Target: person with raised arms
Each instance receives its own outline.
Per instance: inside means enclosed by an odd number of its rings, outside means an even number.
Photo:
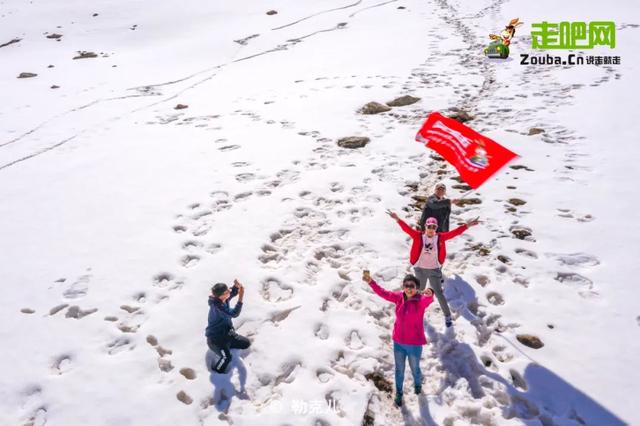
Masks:
[[[417,228],[412,228],[393,212],[387,211],[388,215],[397,222],[403,231],[411,237],[412,243],[409,260],[414,267],[414,271],[420,283],[419,290],[424,290],[428,281],[439,303],[445,317],[445,323],[448,328],[453,322],[450,309],[444,294],[443,285],[444,281],[442,273],[442,266],[446,259],[446,241],[460,235],[469,228],[479,223],[478,218],[471,220],[449,232],[437,232],[438,222],[436,218],[430,217],[426,219],[424,232]]]
[[[394,402],[397,407],[402,407],[404,374],[407,358],[412,373],[415,393],[419,395],[422,391],[422,375],[420,367],[420,360],[423,346],[427,343],[424,331],[423,319],[425,311],[433,300],[433,291],[428,288],[424,295],[417,292],[419,281],[414,275],[406,275],[403,280],[403,290],[394,292],[382,288],[372,279],[369,270],[364,270],[362,278],[378,296],[395,304],[396,319],[394,325],[392,336],[395,366],[395,384],[396,392]]]

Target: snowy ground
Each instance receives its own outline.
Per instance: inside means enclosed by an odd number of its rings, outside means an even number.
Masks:
[[[640,423],[633,396],[640,390],[640,307],[635,279],[640,231],[637,221],[638,90],[636,53],[640,47],[637,6],[631,0],[620,4],[537,2],[531,5],[502,1],[386,1],[348,0],[249,2],[93,2],[0,0],[0,268],[4,291],[0,301],[0,425],[332,424],[618,425]],[[364,376],[376,371],[393,382],[391,340],[393,310],[360,281],[361,269],[370,268],[382,286],[396,289],[407,270],[408,240],[384,212],[388,207],[413,220],[419,215],[413,196],[427,195],[437,181],[445,180],[452,198],[465,192],[453,170],[412,139],[428,112],[462,107],[476,117],[468,124],[522,156],[471,196],[481,202],[454,209],[452,223],[479,216],[484,222],[449,244],[446,293],[456,313],[455,332],[446,334],[437,303],[429,308],[425,322],[429,342],[423,354],[424,396],[412,396],[409,373],[403,410]],[[530,22],[607,19],[617,21],[617,49],[594,52],[622,56],[621,66],[541,67],[519,65],[518,51],[530,52]],[[209,375],[204,334],[209,286],[238,277],[247,286],[246,304],[235,328],[253,341],[228,376]],[[487,61],[481,54],[489,35],[517,16],[527,23],[516,35],[508,62]],[[379,115],[363,116],[356,111],[368,101],[386,102],[405,94],[421,97],[420,102]],[[359,151],[338,148],[336,139],[354,135],[371,137],[371,143]],[[545,346],[532,350],[515,339],[520,333],[538,336]],[[95,51],[97,58],[72,59],[80,51]],[[532,234],[523,240],[513,236],[520,229]],[[15,79],[22,72],[37,73],[34,78]],[[531,127],[541,127],[546,132],[528,136]]]

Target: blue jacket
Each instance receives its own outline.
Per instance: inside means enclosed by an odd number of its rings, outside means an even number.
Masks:
[[[208,325],[206,328],[205,334],[208,339],[219,340],[225,340],[228,336],[229,332],[233,329],[232,318],[236,317],[240,314],[242,306],[242,302],[238,301],[233,309],[230,306],[230,300],[238,294],[238,289],[233,287],[229,298],[223,303],[218,298],[210,297],[208,301],[209,306],[208,321]]]

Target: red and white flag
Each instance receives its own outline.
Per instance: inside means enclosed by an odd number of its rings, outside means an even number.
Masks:
[[[416,141],[423,143],[428,147],[434,150],[444,158],[457,169],[462,179],[475,189],[482,185],[489,178],[509,162],[518,156],[494,141],[478,133],[470,128],[455,120],[447,118],[436,112],[432,112],[429,116],[416,136]]]

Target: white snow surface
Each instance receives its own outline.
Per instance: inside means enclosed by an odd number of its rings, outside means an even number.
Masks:
[[[0,425],[359,425],[366,421],[377,425],[603,425],[640,424],[635,402],[640,391],[640,308],[637,285],[640,232],[638,221],[638,88],[639,14],[636,2],[400,0],[149,1],[0,1],[0,44],[20,39],[0,48],[0,338]],[[405,379],[405,404],[401,410],[365,376],[376,371],[393,384],[392,306],[371,292],[360,276],[367,267],[383,287],[396,290],[409,269],[409,240],[384,212],[390,208],[413,223],[419,215],[412,196],[429,194],[437,181],[445,181],[452,199],[464,193],[455,170],[412,139],[429,112],[460,107],[476,117],[467,124],[521,155],[509,166],[469,196],[482,202],[453,209],[452,225],[479,216],[483,222],[448,244],[446,293],[455,314],[454,328],[447,333],[437,301],[429,307],[424,321],[428,342],[422,355],[423,395],[414,396],[408,366]],[[621,56],[621,65],[520,66],[518,53],[531,52],[530,23],[543,21],[616,21],[616,50],[603,47],[581,53]],[[246,285],[245,305],[234,326],[253,342],[249,349],[237,353],[229,375],[211,375],[204,333],[210,285],[237,278]],[[489,37],[514,17],[521,18],[508,61],[488,60],[481,53]],[[362,115],[356,111],[369,101],[386,102],[408,93],[421,101],[377,115]],[[367,147],[353,150],[338,147],[335,140],[347,136],[370,136]],[[545,346],[533,350],[517,341],[521,333],[539,337]],[[96,58],[73,59],[80,51],[96,52]],[[530,231],[529,238],[514,238],[517,228]],[[37,77],[16,79],[21,72],[37,73]],[[544,133],[528,136],[531,127],[544,128]]]

